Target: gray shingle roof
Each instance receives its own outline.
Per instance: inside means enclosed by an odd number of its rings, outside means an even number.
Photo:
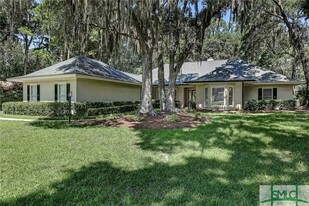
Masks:
[[[95,60],[80,56],[77,56],[62,62],[60,62],[51,66],[23,76],[22,77],[28,78],[32,77],[49,76],[54,75],[73,74],[77,74],[97,77],[101,78],[114,80],[127,82],[134,83],[141,83],[131,76],[112,67],[100,61]]]
[[[261,68],[257,66],[238,59],[228,60],[225,65],[216,69],[205,75],[200,77],[186,82],[201,82],[224,81],[253,81],[262,83],[281,82],[295,82],[299,80],[292,79],[285,76],[272,71]]]
[[[212,60],[214,61],[210,61],[190,62],[186,62],[182,65],[180,73],[177,77],[176,82],[176,84],[183,84],[184,82],[192,80],[202,76],[210,72],[223,65],[228,61],[226,60]],[[164,67],[164,73],[165,83],[168,84],[169,74],[169,64],[165,64]],[[152,72],[153,78],[153,84],[156,85],[158,84],[158,68],[154,68]]]

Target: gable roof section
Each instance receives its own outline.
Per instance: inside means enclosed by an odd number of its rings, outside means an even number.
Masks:
[[[190,81],[208,73],[223,65],[228,61],[226,60],[212,60],[214,61],[210,61],[190,62],[185,62],[182,66],[180,72],[181,73],[177,76],[176,83],[177,85],[183,84],[188,81]],[[153,85],[158,85],[158,68],[156,68],[152,70],[153,81]],[[169,74],[169,64],[165,64],[164,67],[164,72],[165,84],[168,84]]]
[[[113,67],[106,64],[100,61],[95,60],[80,56],[77,56],[70,59],[58,63],[51,66],[37,71],[20,77],[15,78],[13,79],[24,78],[40,77],[47,76],[51,76],[69,74],[74,74],[83,75],[101,78],[106,79],[126,82],[133,83],[140,83],[139,81],[125,73],[118,70]]]
[[[238,59],[228,60],[225,65],[221,66],[216,69],[205,75],[190,81],[187,81],[187,83],[210,82],[216,82],[239,81],[254,81],[258,83],[269,83],[280,82],[284,83],[293,82],[300,82],[300,81],[293,79],[287,77],[281,74],[268,70],[261,68],[257,66]]]

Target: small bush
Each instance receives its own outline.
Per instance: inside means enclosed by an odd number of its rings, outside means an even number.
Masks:
[[[258,105],[256,100],[250,100],[246,102],[245,101],[244,109],[247,111],[256,111],[258,107],[257,105]]]
[[[126,120],[130,122],[140,122],[142,119],[142,117],[134,115],[135,116],[130,116],[126,117]]]
[[[296,99],[299,99],[300,103],[300,106],[305,106],[307,101],[306,97],[307,99],[306,93],[307,95],[307,86],[303,86],[302,88],[301,86],[301,89],[297,91],[296,95]]]
[[[279,102],[278,102],[275,100],[269,100],[266,106],[266,109],[271,110],[275,110],[278,106]]]
[[[180,122],[181,121],[177,116],[176,114],[174,114],[166,116],[167,121],[172,122]]]
[[[280,104],[280,109],[291,110],[295,110],[296,108],[296,104],[295,100],[284,100],[286,101],[282,101]]]
[[[197,106],[196,108],[196,102],[192,101],[189,101],[188,104],[188,108],[191,109],[196,110]]]
[[[154,100],[153,102],[152,100],[153,108],[157,109],[160,108],[160,100]],[[177,100],[176,99],[175,104],[176,108],[181,108],[181,102]]]

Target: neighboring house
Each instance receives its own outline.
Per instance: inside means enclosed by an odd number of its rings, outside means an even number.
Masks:
[[[304,83],[304,82],[289,78],[283,75],[247,63],[241,60],[212,60],[214,61],[195,62],[185,63],[179,76],[176,83],[176,100],[179,100],[183,106],[187,106],[189,101],[195,101],[198,108],[221,108],[225,109],[232,108],[240,109],[244,107],[244,102],[248,100],[290,100],[294,98],[293,87]],[[165,65],[165,78],[168,79],[168,65]],[[153,93],[156,98],[159,98],[157,89],[156,87]],[[153,76],[157,75],[157,69],[153,72]],[[153,80],[153,84],[157,85],[157,80]]]
[[[243,108],[245,101],[254,99],[257,100],[268,100],[272,99],[279,100],[289,100],[294,98],[293,91],[293,87],[304,83],[304,82],[292,79],[280,74],[247,63],[241,60],[211,60],[213,61],[191,62],[184,63],[177,78],[176,85],[176,100],[181,102],[182,107],[187,106],[189,101],[195,101],[198,108],[221,108],[225,109],[234,108],[239,109]],[[69,92],[72,92],[72,100],[76,102],[117,101],[132,101],[140,99],[141,84],[142,76],[120,71],[99,61],[94,60],[78,56],[46,68],[21,77],[10,78],[9,81],[23,82],[23,101],[67,101]],[[159,99],[158,92],[158,69],[153,69],[153,87],[152,91],[153,99]],[[165,84],[168,85],[169,65],[165,64]]]
[[[67,60],[29,74],[22,76],[8,79],[9,81],[22,82],[23,84],[23,101],[55,101],[66,102],[70,91],[72,93],[72,102],[84,102],[113,101],[131,101],[140,100],[140,94],[141,82],[122,72],[102,62],[79,56]]]

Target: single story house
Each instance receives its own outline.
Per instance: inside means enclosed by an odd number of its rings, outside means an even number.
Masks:
[[[63,102],[67,101],[69,93],[71,92],[73,102],[88,102],[111,101],[133,101],[140,100],[141,82],[125,73],[118,70],[102,62],[90,59],[85,57],[78,56],[26,75],[18,77],[10,78],[9,81],[22,82],[23,84],[23,101],[56,101]]]
[[[210,109],[214,108],[231,109],[242,109],[245,101],[252,100],[290,100],[294,99],[293,88],[297,85],[304,84],[305,82],[289,78],[283,75],[254,65],[238,59],[232,60],[213,60],[198,62],[188,62],[183,64],[181,71],[177,78],[175,96],[176,94],[176,100],[180,101],[182,107],[187,106],[189,101],[195,102],[198,108],[203,108]],[[153,78],[153,97],[159,100],[158,83],[157,78]],[[168,64],[164,65],[165,80],[166,86],[168,83],[169,69]],[[153,77],[157,77],[157,69],[153,69]]]
[[[289,100],[294,98],[293,87],[304,83],[304,82],[289,78],[283,75],[261,68],[238,59],[232,60],[213,60],[198,62],[187,62],[183,64],[181,71],[177,78],[176,85],[176,100],[180,101],[182,107],[186,107],[189,101],[195,101],[198,108],[208,108],[239,109],[243,108],[245,101],[254,99],[257,100]],[[140,100],[141,86],[142,75],[133,74],[120,71],[102,62],[79,56],[70,59],[40,70],[23,76],[7,79],[10,81],[23,82],[23,101],[67,101],[69,93],[71,92],[73,102],[122,101],[131,101]],[[158,68],[153,69],[153,84],[152,93],[153,99],[159,99],[158,84]],[[165,63],[165,84],[168,84],[169,65]]]

